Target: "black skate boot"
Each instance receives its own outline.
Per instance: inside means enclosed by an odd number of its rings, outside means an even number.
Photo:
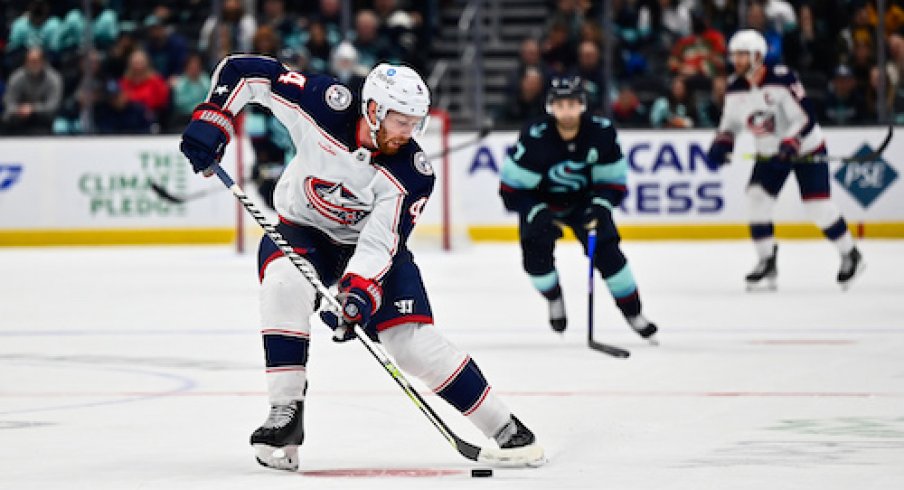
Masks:
[[[250,443],[255,449],[257,462],[264,466],[279,469],[294,471],[298,469],[298,447],[304,441],[303,416],[303,400],[292,402],[286,405],[272,405],[266,422],[251,434]]]
[[[563,296],[560,295],[557,299],[549,300],[549,319],[552,330],[558,333],[562,333],[566,330],[567,324],[567,320],[566,316]]]
[[[658,345],[658,340],[654,337],[658,330],[656,325],[645,318],[641,313],[637,315],[626,319],[627,320],[632,329],[643,338],[647,340],[653,345]]]
[[[850,286],[854,278],[865,269],[865,264],[858,249],[855,247],[848,253],[842,256],[842,262],[837,276],[837,280],[842,289],[846,291]]]
[[[537,443],[534,435],[516,416],[512,415],[510,421],[501,428],[494,437],[495,440],[501,449],[503,453],[511,453],[500,458],[500,463],[506,464],[506,460],[510,464],[515,461],[519,461],[523,464],[530,466],[542,466],[546,461],[543,448]]]
[[[773,250],[770,256],[760,259],[752,272],[746,276],[747,290],[750,291],[756,290],[765,281],[765,290],[776,290],[776,285],[777,269],[776,264],[777,246],[773,246]]]

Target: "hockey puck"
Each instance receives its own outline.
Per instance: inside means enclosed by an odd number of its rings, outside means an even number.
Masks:
[[[477,468],[479,469],[472,469],[471,472],[471,476],[474,477],[492,477],[493,475],[493,470],[491,469],[483,469]]]

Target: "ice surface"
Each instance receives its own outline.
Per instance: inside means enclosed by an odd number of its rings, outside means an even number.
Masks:
[[[545,444],[551,463],[540,469],[496,469],[493,478],[471,479],[472,464],[455,453],[358,343],[333,344],[325,327],[314,326],[309,371],[311,382],[306,411],[307,440],[301,450],[301,473],[276,472],[256,466],[246,439],[267,413],[257,310],[257,283],[254,256],[236,256],[226,247],[0,249],[0,488],[131,489],[467,488],[752,489],[902,489],[904,480],[904,242],[871,240],[860,243],[869,268],[849,292],[842,293],[834,282],[839,260],[833,247],[822,241],[782,242],[779,254],[779,292],[746,294],[742,278],[755,262],[752,246],[745,242],[624,243],[649,317],[660,325],[660,347],[651,347],[627,329],[601,282],[597,283],[597,338],[632,350],[632,358],[620,361],[586,348],[586,264],[574,243],[562,243],[557,254],[570,321],[564,338],[549,331],[545,304],[520,269],[520,252],[514,244],[477,245],[454,255],[425,251],[416,253],[429,289],[438,327],[473,355],[497,391]],[[426,397],[459,434],[474,442],[487,442],[462,418],[432,395]]]

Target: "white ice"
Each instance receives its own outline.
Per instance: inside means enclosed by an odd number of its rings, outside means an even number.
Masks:
[[[744,242],[628,242],[623,245],[639,284],[647,316],[660,325],[660,347],[649,346],[626,328],[601,282],[597,280],[597,338],[632,350],[630,359],[618,360],[586,348],[586,263],[575,243],[560,244],[557,256],[570,317],[564,338],[549,331],[544,303],[522,272],[515,244],[477,245],[459,253],[417,252],[440,329],[475,358],[495,388],[546,447],[550,462],[539,469],[496,469],[493,478],[473,479],[468,471],[475,466],[454,452],[359,343],[333,344],[324,326],[314,326],[309,369],[311,383],[306,410],[307,439],[302,448],[299,474],[259,468],[246,439],[267,413],[261,344],[258,332],[256,258],[236,255],[227,247],[0,248],[0,489],[164,489],[435,488],[780,489],[904,489],[904,241],[867,240],[859,243],[869,267],[849,292],[841,292],[834,281],[839,256],[825,241],[793,241],[780,244],[778,292],[745,293],[742,278],[755,262],[751,244]],[[433,395],[426,397],[457,432],[473,442],[488,443],[459,415]],[[399,476],[399,470],[450,472],[435,476]],[[343,477],[342,473],[368,469],[383,476]]]

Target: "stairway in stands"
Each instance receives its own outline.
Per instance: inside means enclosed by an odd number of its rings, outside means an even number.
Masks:
[[[496,108],[506,102],[509,77],[517,67],[520,44],[527,37],[539,38],[542,34],[549,11],[546,0],[483,0],[480,8],[483,29],[484,109],[485,116],[490,116]],[[471,78],[472,66],[463,66],[462,57],[465,46],[460,26],[463,15],[468,16],[469,0],[455,0],[445,3],[440,12],[441,20],[440,29],[433,43],[433,81],[439,82],[434,99],[438,106],[450,112],[453,129],[474,129],[475,102],[466,89],[467,80]],[[467,32],[466,36],[470,39],[472,34]]]

